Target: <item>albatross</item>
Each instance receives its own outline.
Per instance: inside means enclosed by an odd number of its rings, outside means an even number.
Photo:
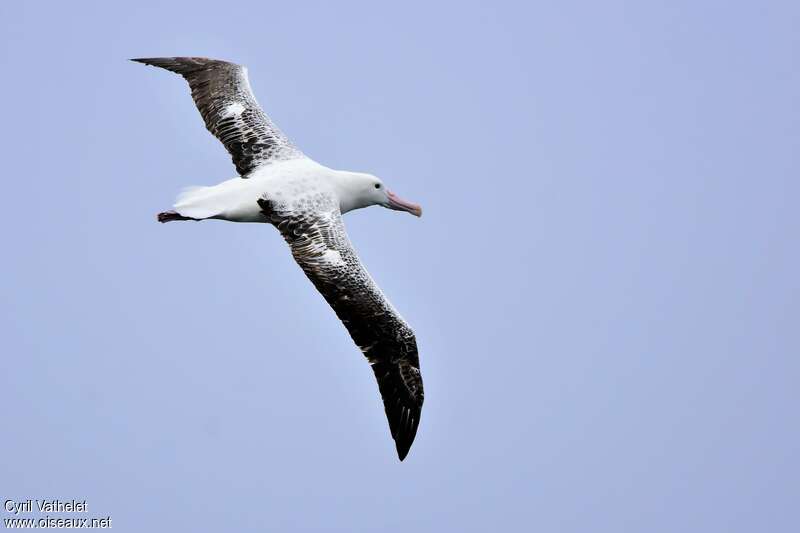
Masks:
[[[239,176],[213,186],[187,188],[179,195],[172,209],[156,215],[159,222],[215,219],[233,222],[269,223],[275,226],[286,241],[296,262],[332,308],[366,358],[375,375],[398,456],[401,461],[406,457],[417,433],[424,396],[414,332],[383,294],[360,261],[345,230],[341,215],[354,210],[376,205],[421,216],[421,206],[402,199],[386,188],[382,180],[371,174],[330,169],[312,160],[295,147],[267,116],[257,102],[249,83],[246,68],[230,62],[198,57],[133,58],[137,62],[165,69],[181,75],[189,84],[192,96],[207,128],[228,150]]]

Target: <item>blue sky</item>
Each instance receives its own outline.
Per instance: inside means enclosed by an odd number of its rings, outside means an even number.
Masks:
[[[796,532],[800,477],[797,417],[800,340],[799,170],[800,8],[796,2],[277,3],[2,3],[0,14],[3,119],[2,302],[0,498],[86,499],[90,516],[111,516],[116,531],[413,531]],[[426,210],[422,219],[374,208],[346,215],[349,233],[366,266],[416,332],[427,395],[420,430],[407,461],[397,461],[372,373],[332,312],[298,269],[278,233],[270,226],[211,223],[159,225],[154,219],[185,185],[214,183],[236,175],[226,152],[205,130],[180,77],[126,61],[127,57],[202,54],[247,64],[255,93],[270,116],[305,153],[330,167],[371,172]]]

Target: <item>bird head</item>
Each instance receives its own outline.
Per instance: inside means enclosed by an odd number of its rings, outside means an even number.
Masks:
[[[381,179],[371,174],[348,172],[341,172],[339,185],[340,207],[342,213],[355,209],[377,205],[385,207],[389,209],[408,212],[418,217],[422,216],[422,209],[419,205],[403,199],[386,187]]]

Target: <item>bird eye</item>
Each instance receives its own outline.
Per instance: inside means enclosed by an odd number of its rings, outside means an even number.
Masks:
[[[378,183],[377,183],[373,186],[377,189],[380,189],[381,187],[382,186]]]

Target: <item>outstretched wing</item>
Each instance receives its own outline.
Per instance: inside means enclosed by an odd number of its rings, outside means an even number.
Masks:
[[[302,213],[281,213],[268,199],[258,201],[262,211],[278,228],[289,244],[295,260],[336,313],[368,360],[375,374],[383,401],[391,432],[400,460],[405,458],[414,440],[420,419],[424,395],[415,337],[411,329],[381,292],[359,260],[345,231],[338,205],[324,202],[322,208]]]
[[[255,169],[276,160],[285,160],[305,157],[270,120],[260,107],[252,92],[245,67],[224,61],[195,57],[169,57],[165,58],[138,58],[133,61],[163,68],[182,75],[189,83],[194,101],[204,120],[207,129],[224,144],[241,176],[246,177]]]

